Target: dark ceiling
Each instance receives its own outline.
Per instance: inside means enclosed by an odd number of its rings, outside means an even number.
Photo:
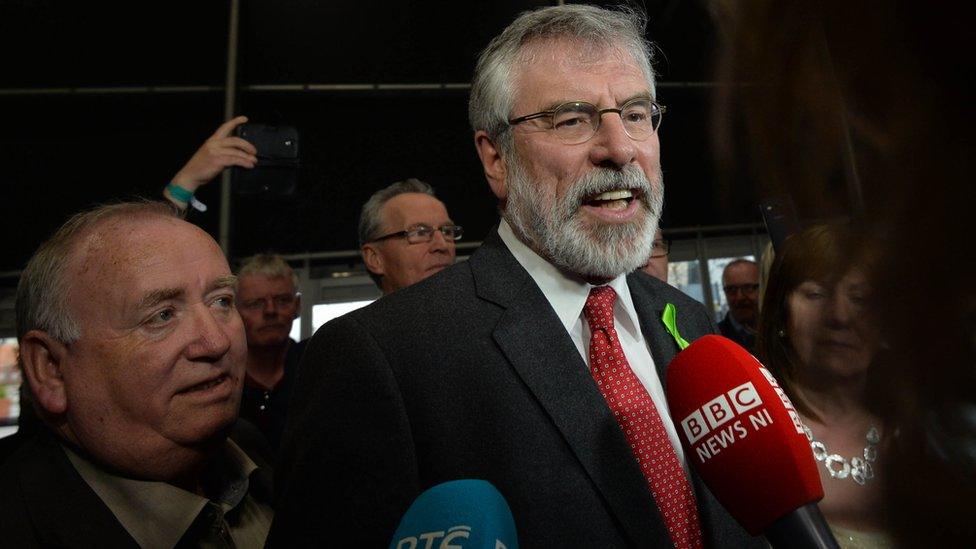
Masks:
[[[408,176],[431,182],[471,239],[481,239],[496,219],[495,207],[474,152],[466,117],[467,85],[478,51],[519,12],[548,2],[364,1],[352,2],[241,0],[237,111],[257,122],[296,126],[301,133],[302,171],[293,196],[235,196],[232,209],[231,255],[238,257],[266,249],[289,253],[355,249],[355,226],[360,205],[376,189]],[[4,248],[2,271],[19,270],[32,252],[70,213],[97,202],[135,195],[154,196],[222,120],[230,2],[103,3],[32,0],[1,0],[0,48],[5,54],[0,103],[4,131],[0,139],[4,204],[0,219]],[[649,17],[648,37],[658,46],[659,99],[670,107],[661,131],[667,205],[664,222],[669,227],[758,222],[754,196],[739,196],[734,204],[719,203],[709,145],[710,62],[714,31],[706,9],[696,1],[669,0],[643,2]],[[391,89],[271,91],[261,87],[276,84],[385,84]],[[216,235],[219,215],[214,206],[195,220]],[[198,192],[204,203],[219,206],[218,184]],[[119,90],[114,87],[200,87],[170,91]],[[414,84],[462,84],[442,89]]]

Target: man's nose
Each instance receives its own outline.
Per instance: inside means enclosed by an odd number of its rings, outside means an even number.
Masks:
[[[434,230],[430,244],[430,251],[435,252],[447,252],[454,249],[455,245],[453,238],[448,238],[441,230]]]
[[[616,168],[621,168],[635,160],[637,153],[637,144],[625,131],[621,117],[617,113],[607,112],[602,115],[600,126],[591,140],[590,159],[595,166],[608,166]],[[650,138],[656,139],[656,135]]]
[[[226,331],[226,324],[215,316],[214,312],[204,305],[200,305],[200,310],[192,314],[193,324],[191,328],[195,336],[187,348],[187,356],[192,359],[219,358],[229,350],[231,344],[231,340]]]

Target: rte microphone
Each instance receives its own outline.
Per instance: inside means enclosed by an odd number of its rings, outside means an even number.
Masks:
[[[824,494],[814,458],[797,412],[770,372],[742,347],[722,336],[708,335],[698,339],[677,355],[669,365],[667,375],[667,401],[686,455],[714,495],[737,521],[752,535],[764,534],[774,548],[838,548],[837,544],[816,504]]]
[[[514,521],[510,508],[501,493],[490,483],[484,480],[464,479],[442,483],[430,488],[419,495],[404,515],[388,548],[395,549],[518,549],[518,544]]]

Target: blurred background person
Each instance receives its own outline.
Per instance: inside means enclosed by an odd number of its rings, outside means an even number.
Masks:
[[[462,235],[462,229],[452,221],[444,204],[436,198],[431,185],[414,178],[392,184],[374,193],[363,206],[359,222],[359,239],[363,261],[370,276],[385,295],[418,282],[452,265],[455,259],[455,243]]]
[[[722,279],[723,289],[729,308],[725,317],[718,325],[722,335],[734,341],[751,352],[755,353],[756,328],[759,316],[759,270],[756,262],[743,258],[730,261],[723,270]]]
[[[297,342],[289,337],[293,322],[300,315],[301,305],[297,275],[281,256],[273,254],[260,254],[247,259],[239,270],[237,289],[238,308],[245,327],[248,351],[240,416],[256,425],[266,437],[273,450],[277,452],[283,430],[287,407],[299,361],[307,341]]]
[[[648,261],[641,269],[646,273],[659,279],[666,283],[668,282],[669,263],[668,256],[670,249],[670,240],[664,238],[660,227],[656,232],[654,238],[652,252]]]
[[[870,383],[870,371],[878,357],[879,339],[877,326],[866,307],[870,289],[868,281],[869,266],[855,255],[860,246],[856,236],[847,226],[813,226],[788,239],[774,261],[767,284],[762,318],[759,329],[759,351],[765,365],[777,378],[797,408],[806,426],[826,495],[819,505],[842,547],[889,547],[892,541],[885,535],[883,488],[878,481],[886,464],[883,450],[890,437],[877,406],[879,385]]]
[[[974,87],[970,24],[965,5],[895,2],[880,6],[839,1],[766,0],[753,2],[712,2],[722,30],[718,82],[715,110],[717,159],[738,184],[755,184],[759,197],[790,196],[801,220],[847,216],[858,219],[869,233],[878,258],[869,280],[873,291],[869,306],[890,349],[880,369],[892,386],[886,395],[892,414],[886,432],[897,430],[883,474],[888,528],[900,545],[911,547],[954,547],[971,545],[976,536],[971,510],[976,496],[976,294],[976,262],[971,258],[972,230],[965,225],[975,198],[972,183],[976,150],[972,136],[976,111],[972,106]]]

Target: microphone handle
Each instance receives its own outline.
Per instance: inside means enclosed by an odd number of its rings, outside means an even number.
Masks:
[[[771,546],[776,549],[839,549],[839,546],[816,503],[808,503],[775,521],[764,533]]]

